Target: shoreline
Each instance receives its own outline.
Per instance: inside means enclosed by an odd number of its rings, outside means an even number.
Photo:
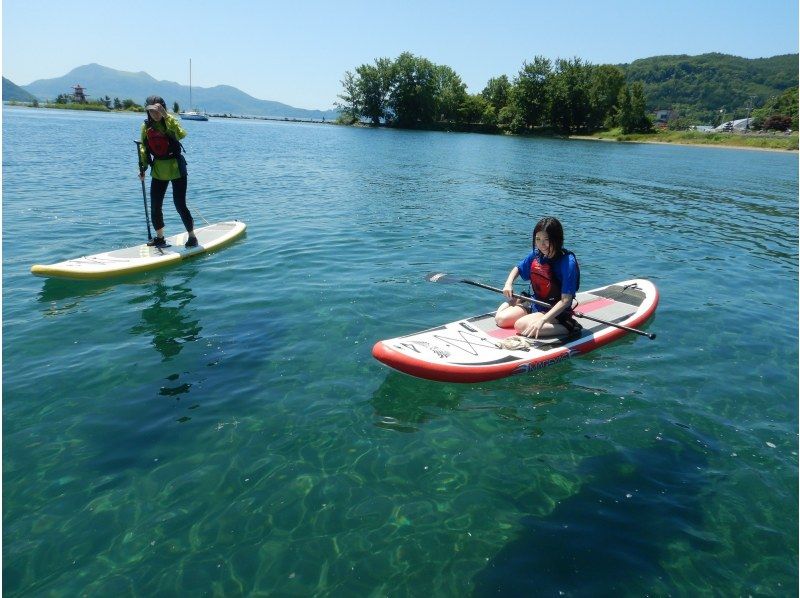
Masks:
[[[799,150],[790,148],[760,147],[719,143],[703,143],[686,140],[676,141],[664,141],[644,139],[619,139],[586,135],[552,136],[571,140],[622,143],[667,145],[687,147],[701,147],[722,148],[732,150],[742,150],[799,154]],[[334,120],[322,120],[293,117],[253,116],[214,113],[207,116],[223,119],[258,120],[295,123],[317,124],[340,125]],[[20,103],[8,102],[4,101],[3,106],[51,110],[69,110],[106,113],[139,114],[138,110],[125,109],[95,110],[91,108],[79,109],[69,107],[57,108],[50,106],[31,106]],[[356,124],[343,126],[364,126],[368,128],[373,125]],[[438,128],[424,130],[448,132]],[[478,131],[463,131],[474,133]],[[493,134],[504,134],[502,133],[489,133]]]
[[[4,101],[2,106],[9,107],[42,110],[47,110],[85,112],[94,112],[108,114],[143,114],[146,112],[142,109],[104,109],[92,107],[82,108],[76,108],[72,106],[59,106],[45,105],[33,106],[21,103],[15,103],[12,101]],[[260,116],[240,115],[236,115],[224,113],[211,113],[205,112],[206,116],[221,119],[262,120],[285,122],[311,123],[316,124],[337,124],[334,120],[317,119],[311,118],[297,117]],[[174,117],[179,118],[180,114],[168,111]]]
[[[589,136],[575,135],[571,135],[566,138],[573,140],[592,141],[618,143],[648,144],[667,145],[673,146],[694,147],[719,148],[734,150],[742,150],[786,153],[798,153],[798,149],[788,149],[759,147],[709,143],[693,143],[686,141],[674,142],[650,140],[621,140]]]

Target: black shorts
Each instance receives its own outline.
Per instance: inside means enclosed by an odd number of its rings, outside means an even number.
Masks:
[[[582,330],[582,325],[576,321],[571,310],[566,310],[556,317],[556,321],[560,324],[564,326],[570,334],[574,334]]]
[[[575,334],[582,330],[582,325],[575,320],[573,313],[571,309],[566,309],[556,317],[556,322],[564,326],[570,334]],[[537,311],[533,303],[526,303],[528,302],[522,304],[525,309],[527,309],[528,313],[533,313]],[[528,297],[532,296],[527,291],[523,291],[521,295]],[[547,313],[543,311],[542,313]]]

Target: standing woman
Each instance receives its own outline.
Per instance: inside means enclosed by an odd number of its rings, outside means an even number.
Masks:
[[[193,230],[193,219],[186,204],[187,182],[186,160],[181,153],[182,147],[180,140],[185,137],[186,133],[175,118],[167,113],[165,101],[160,96],[149,96],[146,101],[147,118],[142,126],[139,150],[139,178],[143,181],[147,165],[151,166],[151,185],[150,190],[152,222],[156,232],[156,237],[149,241],[148,245],[158,247],[168,246],[164,236],[163,201],[168,185],[172,182],[173,202],[189,235],[185,248],[197,247],[198,242]]]
[[[503,288],[507,301],[498,308],[495,317],[496,324],[502,328],[514,328],[518,334],[525,336],[579,336],[582,328],[572,315],[572,303],[580,284],[580,270],[575,254],[563,248],[564,234],[562,225],[555,217],[545,217],[537,223],[533,232],[533,250],[510,271]],[[519,301],[512,296],[514,280],[518,277],[530,282],[532,297],[545,305]]]

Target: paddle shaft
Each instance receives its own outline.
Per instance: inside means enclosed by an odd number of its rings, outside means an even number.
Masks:
[[[656,335],[634,328],[593,317],[579,312],[572,312],[575,317],[586,319],[603,324],[612,326],[630,332],[644,336],[654,341]],[[460,281],[467,284],[499,293],[503,295],[503,290],[498,288],[474,281],[466,279],[461,279]],[[511,294],[514,298],[548,308],[553,307],[550,304],[528,297],[514,293]]]
[[[148,241],[152,239],[152,235],[150,227],[150,220],[149,213],[147,205],[147,199],[145,186],[144,179],[142,178],[140,179],[142,190],[144,207],[148,237]],[[140,149],[141,141],[134,141],[137,147],[137,163],[140,156]]]

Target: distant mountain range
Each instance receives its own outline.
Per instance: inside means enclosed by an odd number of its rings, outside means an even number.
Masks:
[[[148,95],[159,95],[164,98],[169,109],[177,101],[183,111],[188,109],[189,87],[174,82],[157,80],[145,72],[136,73],[116,70],[97,64],[89,64],[74,69],[62,77],[38,80],[20,87],[8,81],[15,88],[30,93],[41,101],[55,99],[58,95],[71,93],[74,85],[81,84],[89,100],[106,97],[132,100],[142,105]],[[334,119],[339,115],[337,110],[309,110],[293,107],[279,102],[257,99],[232,86],[221,85],[209,88],[192,86],[192,104],[209,113],[221,113],[237,115],[297,118],[308,119]],[[6,95],[7,79],[3,78],[3,100],[18,99]]]

